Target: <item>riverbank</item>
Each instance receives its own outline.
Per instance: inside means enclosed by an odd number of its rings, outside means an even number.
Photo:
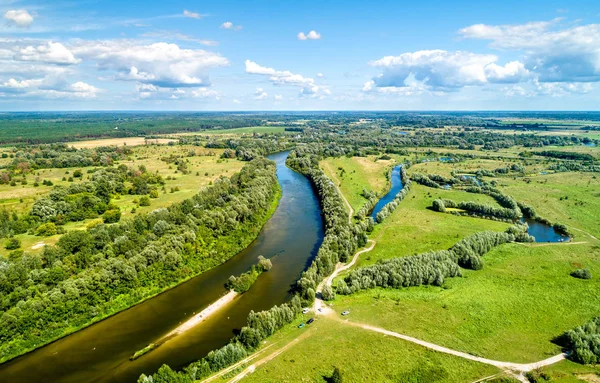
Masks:
[[[7,355],[0,355],[0,366],[4,365],[14,359],[24,356],[74,334],[142,304],[210,271],[226,262],[237,254],[243,251],[254,242],[261,232],[264,226],[274,214],[279,204],[282,194],[281,186],[277,182],[274,186],[275,190],[270,206],[257,221],[261,224],[245,227],[236,231],[236,233],[232,233],[232,237],[242,238],[243,240],[238,247],[234,249],[228,254],[204,265],[206,267],[199,270],[195,273],[170,284],[162,288],[153,287],[144,292],[139,291],[121,296],[114,306],[101,308],[99,309],[100,313],[94,318],[81,324],[74,324],[70,327],[65,329],[56,329],[53,335],[51,335],[46,339],[38,342],[29,347],[25,346],[20,350],[14,352]],[[17,349],[20,347],[16,344],[12,349]]]

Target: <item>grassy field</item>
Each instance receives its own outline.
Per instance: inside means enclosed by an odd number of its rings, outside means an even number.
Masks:
[[[323,382],[331,376],[334,366],[339,367],[344,382],[400,382],[404,383],[417,382],[460,382],[473,381],[479,378],[497,373],[497,368],[434,352],[401,340],[348,326],[328,318],[319,318],[305,329],[296,329],[295,323],[279,332],[271,341],[276,342],[281,339],[281,343],[307,332],[306,337],[245,378],[243,382]],[[277,343],[269,352],[273,352],[278,347]]]
[[[399,290],[387,289],[375,289],[348,296],[338,296],[334,304],[338,311],[351,309],[351,320],[372,324],[472,354],[498,360],[516,362],[532,362],[560,353],[560,348],[550,342],[554,337],[600,314],[600,296],[596,293],[600,287],[600,279],[584,280],[573,278],[568,273],[579,267],[588,267],[595,276],[600,274],[600,249],[591,245],[573,245],[529,246],[511,244],[502,246],[485,255],[483,271],[463,270],[464,278],[448,279],[443,287],[419,287]]]
[[[408,195],[400,204],[396,211],[381,224],[376,225],[371,237],[377,241],[377,245],[374,250],[359,259],[358,265],[362,266],[373,263],[380,259],[411,255],[433,250],[447,249],[461,239],[476,232],[485,230],[504,231],[509,224],[495,221],[468,217],[462,217],[435,212],[428,209],[436,198],[448,198],[458,201],[476,201],[492,204],[496,204],[492,198],[486,195],[474,194],[461,191],[434,189],[412,183],[413,187]]]
[[[523,178],[503,178],[499,180],[499,188],[519,201],[525,202],[533,206],[540,215],[554,221],[558,221],[567,225],[567,226],[584,230],[600,239],[600,220],[598,220],[598,212],[600,212],[600,179],[593,173],[585,173],[567,172]],[[587,236],[580,232],[574,231],[578,240]]]
[[[218,135],[225,134],[233,134],[231,135],[240,134],[265,133],[282,133],[286,130],[284,126],[253,126],[255,127],[250,127],[227,129],[211,130],[200,132],[198,133],[205,134],[220,134]]]
[[[479,356],[509,362],[533,362],[561,353],[560,347],[552,342],[554,338],[600,314],[600,242],[581,232],[573,244],[508,244],[500,246],[484,256],[484,269],[477,271],[463,270],[463,278],[447,279],[443,287],[425,286],[398,290],[377,288],[348,296],[338,296],[332,303],[335,312],[350,310],[349,321],[370,324]],[[344,325],[337,321],[319,318],[309,336],[248,376],[244,381],[322,381],[331,374],[334,365],[341,368],[345,381],[389,381],[414,382],[447,381],[473,381],[496,373],[490,366],[472,364],[394,339]],[[430,250],[446,249],[464,237],[483,230],[503,231],[509,224],[493,221],[438,213],[427,209],[436,197],[497,204],[488,196],[452,190],[434,189],[415,184],[407,197],[384,223],[377,225],[370,237],[378,242],[373,250],[362,256],[355,267],[371,264],[380,259],[410,255]],[[533,205],[540,215],[600,235],[600,225],[594,215],[600,210],[599,180],[590,173],[562,173],[544,176],[516,177],[512,176],[494,177],[501,189],[519,200]],[[341,158],[322,161],[321,165],[327,174],[339,182],[341,190],[356,209],[363,203],[360,196],[362,189],[384,184],[386,172],[360,165],[356,159]],[[432,162],[415,165],[409,170],[447,175],[454,169],[473,171],[480,168],[493,169],[511,164],[500,158],[470,160],[455,164]],[[565,361],[542,370],[557,382],[580,382],[600,374],[600,369]],[[581,267],[589,268],[594,276],[591,281],[572,278],[569,272]],[[293,338],[300,330],[290,327],[282,337]],[[439,365],[439,371],[429,367]],[[343,178],[340,167],[345,170]]]
[[[376,156],[369,156],[367,157],[355,157],[349,158],[345,157],[331,158],[321,161],[320,165],[326,174],[339,185],[340,189],[355,211],[359,209],[367,201],[361,194],[364,189],[372,190],[381,195],[385,194],[389,187],[388,174],[390,168],[394,166],[397,162],[393,160],[376,160]]]
[[[137,207],[136,201],[141,197],[136,195],[122,195],[111,201],[122,210],[122,218],[133,217],[132,209],[136,207],[135,214],[147,212],[176,203],[192,196],[221,176],[230,176],[241,169],[244,163],[235,159],[219,159],[222,149],[208,149],[189,146],[148,145],[136,147],[128,160],[120,161],[116,165],[122,164],[136,168],[142,165],[146,167],[149,172],[154,173],[158,172],[165,180],[165,190],[159,189],[159,197],[151,200],[151,205],[146,207]],[[71,182],[63,181],[63,177],[68,179],[76,169],[82,169],[84,176],[73,182],[85,182],[91,175],[86,172],[92,168],[42,169],[27,176],[27,185],[16,184],[18,186],[0,185],[0,207],[20,213],[28,212],[35,201],[51,191],[52,187],[42,185],[40,180],[50,180],[56,185],[68,186]],[[22,242],[22,249],[31,252],[38,252],[42,250],[44,244],[54,244],[61,236],[43,237],[23,234],[17,236]],[[187,157],[189,173],[183,174],[177,170],[175,165],[169,164],[159,158],[175,155],[187,156],[191,150],[197,155],[191,157]],[[91,220],[86,220],[81,222],[72,222],[65,225],[65,230],[71,230],[84,229]],[[6,256],[9,252],[3,247],[4,241],[1,241],[0,256]],[[38,177],[41,184],[37,187],[32,186]],[[179,187],[179,191],[174,190]]]
[[[136,146],[148,144],[166,144],[175,141],[170,139],[147,139],[143,137],[129,137],[127,138],[112,138],[81,141],[66,143],[67,145],[72,146],[78,149],[85,148],[93,148],[103,146]]]

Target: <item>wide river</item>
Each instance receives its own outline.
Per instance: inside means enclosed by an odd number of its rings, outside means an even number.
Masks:
[[[318,200],[308,180],[285,166],[286,152],[269,156],[277,165],[277,176],[282,189],[282,197],[274,214],[266,224],[256,240],[247,248],[223,264],[149,300],[30,353],[0,365],[0,382],[74,382],[135,382],[141,373],[153,373],[163,364],[179,369],[203,357],[210,351],[226,344],[233,335],[233,331],[245,325],[247,314],[252,310],[259,311],[284,302],[290,298],[289,289],[314,258],[323,238],[323,224]],[[230,275],[237,275],[248,270],[261,254],[273,261],[272,271],[262,274],[249,291],[191,330],[173,338],[151,352],[134,361],[128,359],[134,352],[157,340],[225,294],[224,284]]]

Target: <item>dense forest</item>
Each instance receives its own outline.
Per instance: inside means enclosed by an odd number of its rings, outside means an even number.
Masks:
[[[229,178],[220,178],[213,186],[182,202],[144,214],[137,214],[135,218],[114,224],[100,224],[85,230],[68,232],[60,238],[56,246],[47,246],[40,257],[26,253],[8,260],[0,258],[0,290],[2,294],[0,305],[0,360],[6,360],[98,319],[114,313],[179,282],[223,262],[248,245],[255,237],[274,208],[279,188],[275,174],[275,164],[263,157],[250,162],[238,173]]]

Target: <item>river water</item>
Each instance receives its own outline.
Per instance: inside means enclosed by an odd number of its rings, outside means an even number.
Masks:
[[[402,190],[404,186],[402,182],[400,173],[401,165],[397,165],[392,169],[391,178],[391,187],[387,194],[382,197],[377,203],[373,209],[371,216],[376,223],[376,216],[383,207],[393,200],[398,193]]]
[[[179,369],[203,357],[210,351],[226,344],[233,335],[233,331],[245,325],[247,314],[252,310],[259,311],[284,302],[290,298],[289,289],[311,262],[323,238],[323,224],[318,200],[308,180],[285,166],[287,152],[269,156],[277,165],[277,176],[282,188],[282,196],[278,207],[257,238],[250,246],[225,263],[197,277],[140,304],[30,353],[0,365],[0,382],[63,382],[67,383],[96,382],[135,382],[141,373],[153,373],[163,364]],[[128,359],[134,352],[159,339],[226,293],[223,285],[230,275],[237,275],[248,270],[256,262],[259,255],[271,258],[273,265],[272,271],[262,274],[250,290],[191,330],[167,341],[158,348],[134,361]]]

